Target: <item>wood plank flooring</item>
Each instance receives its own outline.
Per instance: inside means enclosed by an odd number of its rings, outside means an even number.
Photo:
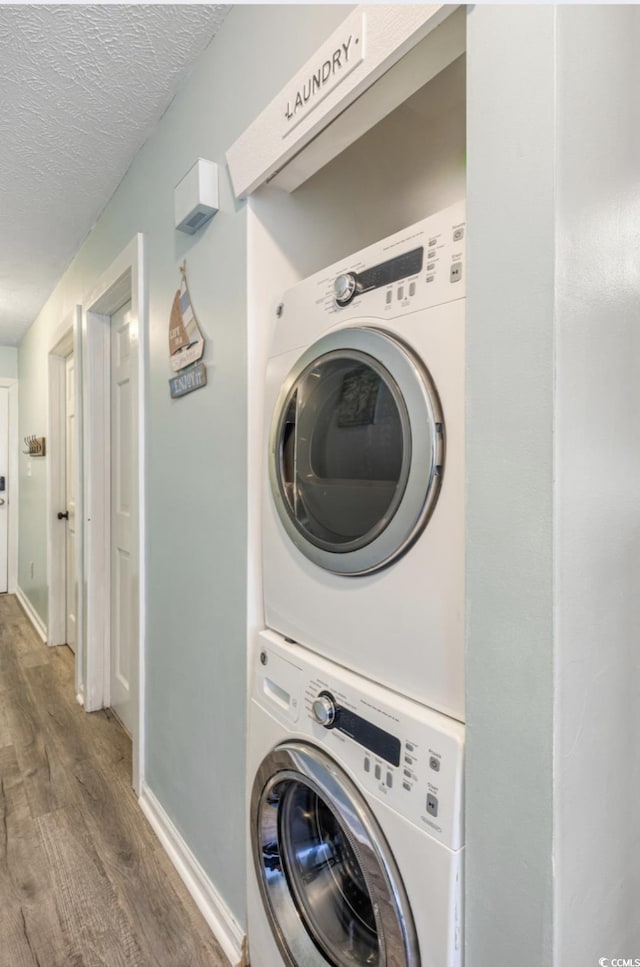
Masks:
[[[73,655],[67,647],[49,648],[40,641],[13,596],[0,595],[0,967],[228,967],[228,963],[139,808],[131,786],[131,742],[117,721],[108,711],[87,714],[75,703]]]

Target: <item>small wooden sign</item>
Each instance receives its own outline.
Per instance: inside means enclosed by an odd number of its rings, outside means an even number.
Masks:
[[[204,337],[200,329],[194,312],[186,279],[186,261],[180,267],[181,280],[180,288],[176,291],[171,310],[169,328],[169,346],[171,370],[178,372],[201,359],[204,353]]]
[[[207,383],[206,367],[204,363],[196,363],[169,380],[170,392],[171,398],[178,398],[183,396],[205,386]]]

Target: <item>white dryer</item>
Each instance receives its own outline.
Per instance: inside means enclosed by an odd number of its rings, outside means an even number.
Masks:
[[[270,628],[350,668],[452,716],[464,721],[464,450],[465,214],[462,202],[325,269],[286,292],[281,303],[267,370],[265,414],[268,446],[263,515],[263,554],[265,619]]]
[[[462,771],[464,726],[357,676],[270,632],[261,633],[252,666],[248,735],[251,851],[248,874],[248,932],[251,964],[262,967],[462,967]]]

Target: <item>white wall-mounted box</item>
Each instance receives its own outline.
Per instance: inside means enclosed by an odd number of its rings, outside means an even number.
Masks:
[[[194,234],[218,211],[219,205],[218,178],[218,167],[216,163],[199,158],[174,189],[174,200],[175,228],[188,234]]]

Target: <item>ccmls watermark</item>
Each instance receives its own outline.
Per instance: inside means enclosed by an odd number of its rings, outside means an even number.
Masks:
[[[598,962],[601,967],[640,967],[640,958],[613,958],[601,957]]]

